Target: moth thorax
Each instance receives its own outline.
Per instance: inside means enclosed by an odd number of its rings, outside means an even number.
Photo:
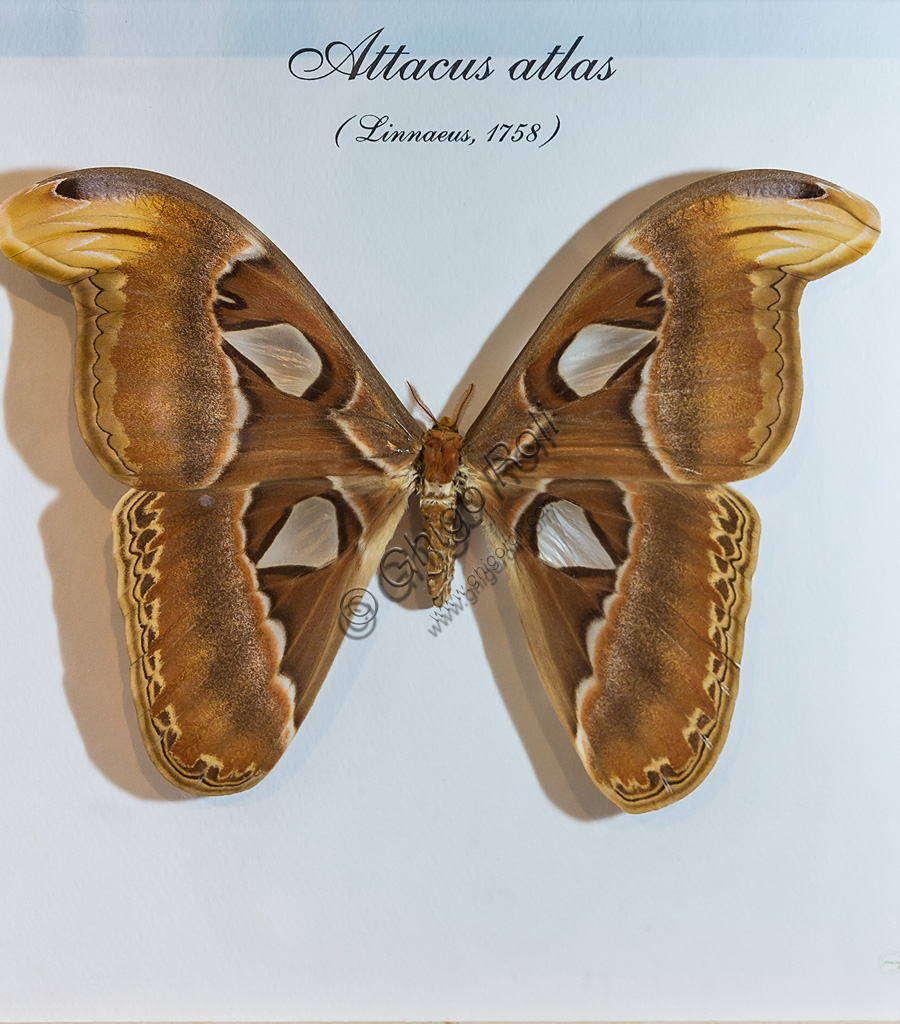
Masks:
[[[455,547],[458,535],[457,500],[454,482],[459,467],[462,436],[449,424],[442,421],[426,432],[423,439],[422,472],[419,487],[419,499],[427,552],[426,572],[429,595],[435,605],[440,606],[450,597],[455,559]]]
[[[451,484],[459,468],[460,454],[463,438],[453,426],[448,425],[442,420],[434,427],[426,431],[423,438],[423,481],[435,484]]]

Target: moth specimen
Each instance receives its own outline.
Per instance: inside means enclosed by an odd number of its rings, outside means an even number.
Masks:
[[[10,198],[0,212],[0,246],[9,259],[72,290],[78,317],[75,394],[80,431],[98,462],[130,489],[112,515],[120,597],[132,662],[132,689],[147,750],[165,777],[191,792],[225,793],[253,786],[273,767],[309,710],[342,639],[340,601],[346,592],[366,586],[413,492],[418,492],[425,522],[451,512],[467,487],[482,494],[488,539],[514,538],[515,554],[506,566],[529,646],[545,686],[593,781],[620,807],[633,813],[660,807],[686,794],[705,777],[723,744],[732,711],[758,533],[758,517],[747,500],[724,484],[764,471],[787,446],[797,420],[801,391],[797,309],[804,284],[864,255],[878,237],[878,214],[869,203],[825,181],[793,172],[758,170],[720,175],[692,184],[654,205],[597,254],[547,315],[464,437],[449,417],[423,431],[316,291],[277,248],[228,206],[186,183],[149,171],[105,167],[57,175]],[[539,409],[556,431],[532,473],[491,478],[491,452],[513,451]],[[452,581],[454,546],[434,541],[428,558],[429,590],[440,603]]]

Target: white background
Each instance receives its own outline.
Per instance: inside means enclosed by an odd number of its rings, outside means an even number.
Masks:
[[[703,787],[670,809],[634,817],[616,811],[589,783],[532,669],[504,580],[435,639],[430,610],[382,602],[374,634],[344,645],[311,715],[273,776],[244,796],[188,799],[159,777],[144,753],[132,709],[107,520],[122,489],[95,464],[77,433],[70,390],[74,318],[67,292],[0,264],[0,338],[5,428],[0,439],[0,748],[5,779],[0,805],[0,1017],[23,1020],[897,1018],[900,978],[885,961],[900,951],[900,689],[896,664],[898,542],[898,127],[900,19],[881,5],[683,5],[649,4],[629,23],[618,4],[407,5],[371,4],[243,5],[246,25],[279,27],[276,45],[227,46],[216,12],[206,5],[70,4],[33,5],[0,61],[0,197],[61,169],[101,165],[143,166],[189,180],[237,208],[295,260],[405,400],[408,379],[438,413],[472,381],[482,403],[542,315],[601,243],[666,192],[713,171],[772,166],[807,171],[860,193],[880,207],[885,233],[869,257],[808,288],[801,311],[807,389],[796,438],[776,467],[741,488],[761,512],[763,533],[736,712],[726,750]],[[384,25],[384,40],[419,55],[494,57],[489,82],[295,81],[286,70],[293,49],[359,39]],[[585,35],[578,55],[616,58],[608,82],[509,82],[504,67]],[[475,145],[333,143],[339,123],[361,113],[386,113],[397,127],[471,130]],[[484,133],[497,122],[553,122],[563,126],[549,146],[487,144]],[[805,46],[797,24],[816,11],[818,40]],[[770,29],[748,35],[747,9]]]

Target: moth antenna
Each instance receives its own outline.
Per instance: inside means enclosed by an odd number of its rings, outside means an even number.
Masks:
[[[437,424],[438,420],[427,406],[421,399],[415,389],[410,382],[406,381],[414,400],[419,406],[432,420],[433,424]]]
[[[474,383],[471,383],[462,398],[453,417],[453,421],[454,425],[458,425],[463,412],[469,401],[474,391]]]

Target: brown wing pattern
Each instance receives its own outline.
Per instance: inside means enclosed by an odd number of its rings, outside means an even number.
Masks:
[[[94,455],[114,477],[133,487],[165,490],[318,476],[376,474],[406,468],[416,456],[421,430],[319,295],[279,250],[244,219],[215,198],[183,182],[144,170],[101,168],[55,176],[13,197],[0,209],[0,247],[9,258],[36,273],[71,289],[79,316],[74,393],[81,431]]]
[[[146,748],[162,773],[183,788],[200,793],[236,791],[254,785],[273,767],[307,714],[343,638],[341,600],[346,591],[365,586],[405,507],[406,495],[398,486],[378,488],[335,479],[262,484],[255,487],[163,492],[129,491],[112,516],[119,570],[119,595],[132,663],[132,689]]]
[[[499,499],[493,492],[488,500],[489,529],[514,540],[515,556],[508,562],[508,572],[530,648],[545,685],[592,778],[611,800],[629,812],[651,810],[681,797],[701,782],[715,761],[728,728],[734,700],[758,534],[758,520],[750,503],[730,488],[649,481],[544,481],[541,490],[511,486]]]
[[[629,811],[651,810],[685,795],[705,777],[724,743],[734,699],[759,523],[749,502],[721,483],[760,473],[786,448],[796,424],[802,387],[796,311],[804,284],[860,257],[875,243],[879,215],[869,203],[827,182],[786,171],[751,171],[713,177],[675,193],[643,214],[589,264],[541,324],[466,437],[462,456],[468,483],[485,493],[490,530],[515,537],[515,557],[509,571],[528,642],[546,688],[595,782],[616,804]]]
[[[317,293],[273,244],[220,201],[184,183],[143,170],[95,169],[53,177],[14,197],[0,209],[0,249],[16,263],[71,288],[78,312],[76,406],[86,443],[112,475],[133,487],[113,515],[121,598],[133,664],[132,685],[147,749],[169,780],[194,792],[228,792],[254,785],[273,765],[308,711],[341,640],[340,600],[346,591],[366,584],[416,482],[421,430]],[[637,812],[662,806],[690,791],[707,774],[724,742],[733,705],[759,524],[750,503],[722,484],[761,472],[785,449],[797,421],[801,389],[797,309],[804,284],[865,254],[878,236],[878,214],[867,202],[831,184],[789,171],[751,171],[713,177],[675,193],[643,214],[588,265],[540,326],[465,438],[455,488],[481,490],[492,535],[509,538],[515,556],[508,569],[531,650],[548,692],[595,782],[622,808]]]
[[[74,392],[81,431],[94,455],[114,477],[132,486],[113,516],[121,604],[132,662],[132,689],[146,747],[163,774],[180,787],[204,794],[252,787],[276,762],[312,704],[342,638],[340,602],[346,591],[365,586],[403,510],[420,444],[420,429],[315,290],[272,243],[226,205],[182,182],[149,172],[114,168],[73,172],[47,180],[10,199],[0,211],[0,247],[15,262],[71,289],[79,318]]]
[[[542,477],[667,479],[707,483],[739,480],[764,470],[786,448],[796,423],[802,387],[796,312],[804,285],[862,256],[878,235],[879,216],[870,204],[830,183],[784,171],[746,171],[709,178],[671,195],[646,212],[595,257],[547,316],[467,435],[463,458],[477,471],[499,443],[513,450],[520,432],[528,426],[527,409],[540,406],[548,411],[559,433],[559,443],[541,458]]]

